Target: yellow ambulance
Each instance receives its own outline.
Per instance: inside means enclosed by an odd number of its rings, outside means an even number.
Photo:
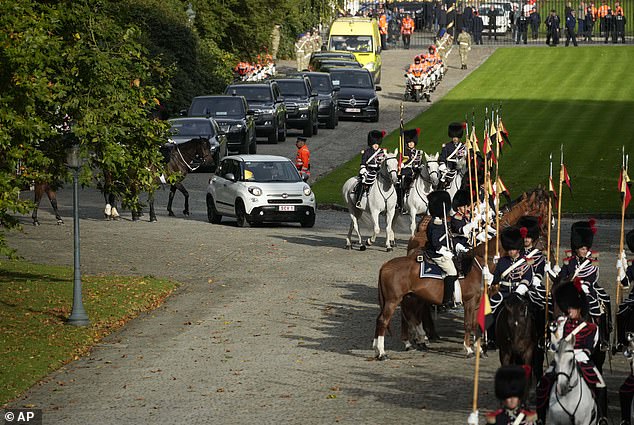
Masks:
[[[346,17],[337,19],[332,23],[329,35],[328,46],[330,51],[350,52],[354,53],[356,60],[372,73],[376,83],[380,83],[381,75],[381,46],[380,35],[377,20],[363,17]]]

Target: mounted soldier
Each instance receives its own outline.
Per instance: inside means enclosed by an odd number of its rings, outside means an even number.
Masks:
[[[403,214],[407,214],[406,203],[406,198],[414,180],[420,171],[420,168],[424,159],[424,151],[416,149],[420,132],[420,128],[405,130],[403,133],[404,141],[406,146],[403,155],[403,162],[401,168],[401,175],[400,184],[398,189],[399,197],[399,207]]]
[[[381,164],[385,158],[385,150],[380,147],[386,131],[371,130],[368,134],[367,140],[368,148],[362,152],[361,164],[359,174],[359,183],[355,189],[355,194],[357,207],[361,209],[361,200],[364,194],[367,194],[370,187],[374,182]]]
[[[442,269],[446,275],[444,278],[444,291],[442,304],[442,308],[446,309],[450,307],[454,291],[455,283],[458,278],[458,274],[453,259],[452,245],[446,218],[451,208],[451,197],[446,191],[434,191],[428,196],[429,204],[429,214],[433,217],[426,230],[428,241],[426,249],[426,253],[429,258]]]
[[[540,237],[540,231],[539,218],[532,216],[522,216],[517,223],[517,226],[527,228],[522,255],[530,262],[533,276],[532,284],[528,293],[532,305],[535,309],[535,318],[537,329],[545,329],[545,312],[544,308],[546,295],[546,289],[543,283],[545,272],[546,258],[540,249],[535,247]]]
[[[466,149],[464,145],[460,140],[463,136],[464,132],[464,128],[462,123],[455,122],[448,125],[448,135],[452,140],[442,146],[442,147],[439,159],[440,164],[439,169],[441,173],[440,181],[444,187],[448,187],[456,176],[459,170],[463,167],[458,165],[464,162],[466,157]]]
[[[599,284],[599,275],[598,262],[591,248],[596,231],[594,218],[593,220],[574,222],[571,228],[571,247],[572,255],[564,260],[564,264],[557,277],[560,281],[573,280],[578,276],[581,281],[583,290],[588,298],[589,312],[599,329],[599,334],[602,350],[607,350],[609,343],[609,335],[611,331],[611,311],[610,298],[606,291]]]
[[[450,227],[453,237],[453,244],[456,254],[464,253],[471,249],[470,236],[477,223],[471,221],[469,209],[471,201],[469,191],[465,189],[462,189],[457,191],[452,202],[452,207],[455,212],[450,221]]]
[[[500,242],[507,254],[499,259],[492,276],[492,286],[498,286],[498,291],[489,296],[493,314],[497,317],[498,308],[502,303],[506,297],[513,293],[517,293],[521,295],[526,295],[532,285],[533,275],[530,261],[521,254],[524,246],[524,238],[527,233],[526,228],[520,228],[516,226],[512,226],[504,229],[500,235]],[[489,329],[489,349],[496,349],[495,338],[495,323]]]
[[[587,321],[589,307],[587,298],[582,288],[581,280],[576,278],[574,283],[570,281],[565,282],[559,285],[554,295],[557,304],[566,317],[561,317],[558,324],[561,328],[560,340],[556,343],[574,333],[574,357],[585,381],[594,393],[599,417],[598,425],[607,425],[607,390],[601,374],[590,358],[598,342],[598,329],[594,323]],[[551,365],[539,382],[536,390],[538,416],[542,423],[545,421],[551,389],[556,379],[555,364]]]
[[[526,371],[522,366],[510,365],[499,368],[495,375],[495,395],[502,403],[502,408],[486,414],[486,423],[500,425],[533,425],[537,419],[537,414],[533,411],[525,409],[523,400],[527,393],[527,381]]]
[[[628,297],[619,307],[616,318],[617,322],[617,339],[618,343],[617,350],[628,344],[626,336],[628,332],[634,332],[634,328],[631,324],[634,317],[634,264],[631,264],[626,268],[627,259],[623,251],[617,265],[619,274],[618,277],[621,284],[624,288],[632,288]],[[630,251],[634,254],[634,229],[626,234],[626,242]]]

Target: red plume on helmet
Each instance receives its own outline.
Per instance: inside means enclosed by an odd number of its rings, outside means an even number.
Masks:
[[[582,286],[582,281],[580,277],[575,277],[574,282],[574,286],[576,290],[580,293],[584,292],[583,291]]]
[[[387,133],[385,132],[387,131],[383,130],[381,131],[382,137],[385,137]]]
[[[416,132],[418,136],[419,134],[420,136],[421,130],[420,128],[416,128]]]
[[[588,223],[590,226],[591,230],[593,234],[596,234],[597,230],[596,226],[595,228],[596,220],[593,218],[591,218],[588,222]]]
[[[520,234],[522,238],[526,238],[528,234],[528,229],[525,227],[521,227],[520,230]]]
[[[463,129],[466,129],[467,125],[467,124],[466,122],[462,122],[461,124]]]
[[[532,367],[529,365],[524,364],[524,365],[520,366],[524,369],[524,371],[527,381],[529,381],[531,377],[532,373]]]

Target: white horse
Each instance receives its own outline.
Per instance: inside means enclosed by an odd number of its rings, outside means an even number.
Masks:
[[[439,181],[439,170],[438,153],[431,155],[425,154],[425,162],[420,168],[420,172],[412,184],[405,204],[410,218],[410,232],[413,237],[416,230],[416,216],[419,214],[426,214],[428,211],[428,202],[427,198],[430,193],[436,189]]]
[[[342,189],[343,197],[347,204],[351,219],[351,223],[346,240],[346,249],[352,249],[351,235],[354,229],[358,237],[361,252],[366,249],[366,245],[364,245],[360,234],[358,221],[361,217],[364,211],[368,211],[371,216],[373,224],[373,233],[366,243],[370,247],[375,241],[377,236],[380,232],[379,218],[379,214],[384,211],[386,212],[386,247],[388,252],[393,250],[391,242],[394,240],[394,233],[392,227],[392,223],[395,213],[397,201],[397,196],[395,186],[397,179],[398,162],[396,152],[386,154],[386,158],[380,167],[375,181],[370,188],[367,197],[367,201],[363,209],[357,208],[354,193],[354,188],[358,182],[358,177],[352,177],[345,182]]]
[[[463,181],[468,171],[466,160],[466,158],[458,161],[457,166],[455,170],[455,175],[451,181],[448,187],[443,190],[448,192],[452,199],[454,198],[455,194],[458,190],[462,188]]]
[[[578,368],[574,350],[575,336],[572,334],[560,340],[557,347],[557,351],[554,357],[556,380],[551,390],[546,423],[550,424],[573,425],[589,425],[596,424],[598,419],[597,407],[591,391]]]

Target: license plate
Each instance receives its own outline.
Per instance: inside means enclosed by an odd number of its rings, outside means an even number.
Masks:
[[[350,113],[360,113],[361,111],[361,109],[359,108],[347,108],[346,107],[345,112]]]
[[[279,211],[285,211],[289,212],[295,211],[295,206],[289,205],[290,206],[280,205],[279,207]]]
[[[415,84],[414,89],[418,90],[422,89],[422,86],[420,85],[416,85]]]

